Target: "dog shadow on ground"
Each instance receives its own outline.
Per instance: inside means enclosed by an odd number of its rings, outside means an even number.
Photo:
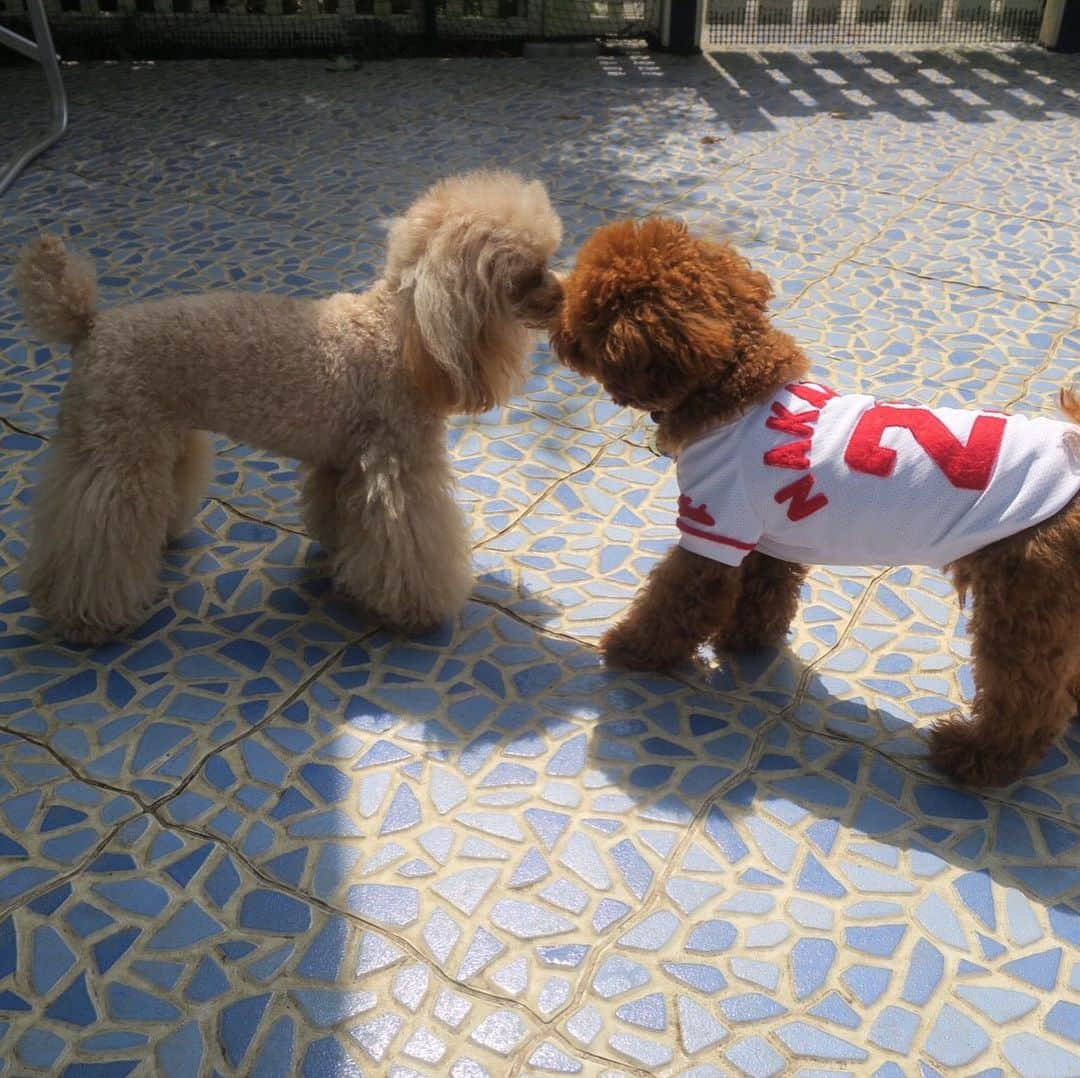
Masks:
[[[438,738],[414,734],[410,749],[449,762],[466,776],[533,756],[549,780],[575,779],[588,797],[604,800],[600,814],[632,819],[634,832],[672,824],[683,839],[667,855],[685,859],[691,840],[707,846],[711,859],[752,888],[793,886],[810,894],[881,901],[911,893],[949,869],[956,890],[996,885],[1020,891],[1056,916],[1072,916],[1077,883],[1075,816],[1080,736],[1073,728],[1040,767],[1009,789],[983,792],[958,789],[936,774],[920,753],[921,732],[835,690],[791,653],[754,657],[734,678],[726,666],[689,668],[672,677],[607,670],[596,648],[556,631],[560,610],[499,573],[481,574],[463,617],[426,636],[409,639],[381,629],[334,592],[319,549],[309,539],[237,517],[210,502],[192,532],[167,552],[163,582],[168,596],[133,634],[99,649],[77,649],[55,641],[17,586],[18,539],[5,540],[0,606],[1,689],[4,727],[49,745],[83,775],[138,790],[147,801],[169,795],[196,759],[305,700],[336,727],[350,722],[339,692],[354,685],[380,711],[388,739],[403,728],[438,730]],[[401,689],[422,688],[435,703],[414,712]]]
[[[808,896],[884,901],[918,893],[947,869],[964,903],[990,881],[1005,889],[1016,889],[1080,931],[1080,911],[1075,904],[1080,876],[1080,837],[1068,821],[1076,816],[1075,794],[1080,788],[1080,727],[1075,723],[1042,762],[1010,787],[986,791],[955,786],[933,766],[926,755],[926,725],[903,715],[903,700],[886,715],[853,694],[843,697],[788,650],[779,655],[780,666],[794,677],[793,686],[782,690],[742,680],[734,696],[714,687],[725,678],[723,659],[717,669],[690,671],[684,719],[678,726],[666,715],[667,733],[651,720],[613,714],[597,718],[589,739],[589,762],[639,804],[647,803],[650,788],[664,787],[665,796],[644,810],[655,819],[696,820],[710,855],[749,885],[793,889]],[[743,764],[726,775],[708,764],[734,747]],[[978,909],[984,931],[995,927],[992,904]],[[622,766],[629,737],[636,737],[637,756],[630,766]],[[776,670],[765,654],[750,659]]]

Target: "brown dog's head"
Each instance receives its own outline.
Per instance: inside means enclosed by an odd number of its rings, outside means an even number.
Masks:
[[[574,269],[565,282],[566,300],[552,331],[552,343],[559,358],[570,367],[601,382],[616,404],[665,413],[704,386],[727,382],[733,399],[738,396],[743,366],[749,362],[769,327],[765,306],[773,294],[767,276],[754,270],[731,246],[694,238],[683,223],[672,219],[654,218],[639,222],[628,221],[602,227],[583,245]]]

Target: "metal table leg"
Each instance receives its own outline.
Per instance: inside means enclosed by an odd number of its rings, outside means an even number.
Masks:
[[[0,172],[0,196],[7,189],[30,161],[54,143],[64,134],[68,124],[67,102],[58,58],[52,40],[43,0],[27,0],[27,8],[35,40],[30,40],[0,25],[0,44],[5,44],[31,59],[36,60],[43,67],[50,98],[50,126],[45,134],[31,139],[24,148],[17,152],[15,159]]]

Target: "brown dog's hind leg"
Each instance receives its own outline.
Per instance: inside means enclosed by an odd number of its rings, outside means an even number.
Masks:
[[[979,786],[1001,786],[1015,781],[1029,768],[1039,763],[1075,714],[1077,705],[1070,690],[1080,678],[1080,612],[1072,590],[1057,572],[1047,572],[1044,566],[1027,562],[1015,572],[976,572],[970,577],[973,602],[972,624],[976,693],[971,721],[956,714],[934,726],[930,738],[932,761],[957,782]]]
[[[741,569],[721,564],[675,546],[652,571],[644,588],[635,599],[627,615],[601,638],[600,646],[608,664],[639,670],[665,670],[689,660],[697,648],[729,621],[738,598]]]
[[[727,625],[710,640],[717,651],[743,652],[782,645],[798,607],[801,586],[809,570],[803,565],[779,560],[755,551],[749,554],[743,563],[739,598]]]

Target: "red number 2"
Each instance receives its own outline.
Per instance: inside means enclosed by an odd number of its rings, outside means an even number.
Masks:
[[[966,444],[960,441],[931,410],[915,407],[899,407],[877,404],[863,414],[856,425],[844,454],[844,461],[852,470],[885,478],[894,473],[897,451],[880,444],[881,435],[888,429],[899,427],[908,430],[919,445],[941,470],[952,485],[961,489],[981,491],[987,488],[1001,448],[1006,421],[1002,416],[979,415],[975,420]]]

